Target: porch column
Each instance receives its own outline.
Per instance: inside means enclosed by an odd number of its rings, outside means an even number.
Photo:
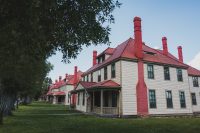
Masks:
[[[101,110],[100,114],[103,114],[103,90],[101,90],[101,97],[100,101],[101,99],[100,104],[100,110]]]
[[[90,111],[94,112],[94,103],[95,102],[94,99],[94,90],[93,93],[93,100],[92,98],[93,102],[92,103],[93,105],[90,106],[92,106],[92,110]]]

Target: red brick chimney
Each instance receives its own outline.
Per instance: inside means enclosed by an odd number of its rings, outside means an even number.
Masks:
[[[178,48],[178,53],[179,61],[183,63],[183,57],[182,52],[182,48],[183,47],[179,46],[178,46],[177,50]]]
[[[137,102],[137,114],[140,116],[147,116],[148,114],[148,103],[147,88],[146,84],[144,80],[144,63],[142,59],[143,57],[143,53],[142,44],[143,46],[142,39],[141,22],[141,18],[137,17],[135,17],[134,20],[134,27],[135,45],[135,49],[136,57],[139,59],[137,65],[138,63],[138,82],[136,86]]]
[[[94,50],[93,53],[93,66],[96,65],[97,52],[97,51]]]
[[[168,50],[167,39],[168,38],[164,37],[162,38],[163,52],[164,55],[168,55]]]
[[[74,82],[73,80],[74,86],[75,86],[77,82],[77,66],[75,66],[74,69]]]
[[[134,33],[135,43],[136,57],[140,59],[143,58],[142,42],[142,37],[141,22],[141,18],[139,17],[135,17],[134,20]]]
[[[62,76],[59,76],[59,82],[61,82],[62,78]]]

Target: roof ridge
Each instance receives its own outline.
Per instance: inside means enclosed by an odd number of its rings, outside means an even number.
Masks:
[[[135,39],[131,38],[130,36],[128,40],[127,39],[128,42],[125,44],[129,44],[129,42],[131,39],[133,39],[135,45]],[[126,45],[123,50],[120,56],[120,58],[122,54],[123,55],[125,50],[127,47],[127,45]]]

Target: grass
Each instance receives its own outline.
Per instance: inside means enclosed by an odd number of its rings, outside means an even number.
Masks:
[[[4,120],[4,125],[0,127],[0,133],[81,133],[79,132],[86,133],[84,132],[91,133],[148,133],[161,133],[159,132],[166,133],[200,133],[200,118],[142,118],[144,119],[138,118],[123,119],[111,118],[102,118],[98,117],[79,114],[77,112],[69,110],[66,106],[60,105],[52,105],[40,102],[36,102],[32,104],[27,106],[20,106],[19,110],[15,111],[13,116],[6,117]]]

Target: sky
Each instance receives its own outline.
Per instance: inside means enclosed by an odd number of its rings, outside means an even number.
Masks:
[[[169,52],[177,57],[177,47],[182,45],[183,51],[183,56],[184,62],[191,65],[196,68],[200,70],[200,6],[200,0],[119,0],[122,4],[120,8],[116,8],[113,14],[115,18],[115,23],[110,25],[111,29],[110,35],[110,39],[111,45],[108,47],[115,47],[129,38],[134,36],[133,21],[133,17],[137,16],[141,17],[142,21],[142,35],[143,41],[147,45],[153,48],[162,49],[162,42],[161,40],[163,36],[167,36],[168,46]],[[48,59],[54,66],[54,69],[49,73],[48,77],[51,77],[54,82],[60,76],[64,77],[65,73],[73,74],[74,70],[74,66],[78,66],[78,70],[85,71],[92,66],[92,51],[96,49],[99,54],[109,46],[105,45],[100,45],[98,46],[83,47],[83,49],[76,59],[71,60],[71,64],[66,64],[61,62],[62,58],[62,53],[58,53]]]

